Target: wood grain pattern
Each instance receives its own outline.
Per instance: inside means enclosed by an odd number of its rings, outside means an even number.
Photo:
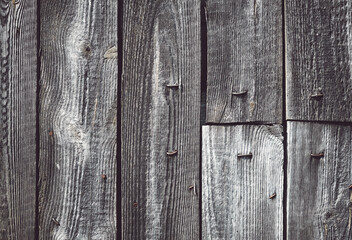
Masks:
[[[301,240],[310,239],[352,239],[351,225],[352,219],[352,190],[348,188],[352,183],[352,130],[351,126],[342,126],[326,124],[294,122],[288,122],[288,170],[287,213],[288,224],[287,239],[297,239]],[[324,152],[324,157],[311,158],[311,153],[315,154]]]
[[[0,127],[0,230],[0,239],[34,239],[35,231],[36,171],[36,102],[37,80],[37,9],[36,2],[23,0],[11,1],[0,0],[0,73],[1,81],[0,94],[1,98]]]
[[[40,156],[39,169],[40,173],[39,218],[39,239],[115,239],[117,222],[116,196],[117,166],[116,152],[117,116],[117,86],[118,82],[117,67],[117,15],[118,11],[117,2],[113,0],[101,1],[84,0],[74,1],[55,1],[41,0],[41,54],[40,129]]]
[[[282,116],[282,88],[283,64],[282,29],[282,1],[278,0],[263,1],[249,0],[208,0],[206,4],[207,24],[208,59],[207,102],[207,112],[206,121],[212,123],[251,122],[280,123]],[[242,93],[239,95],[231,93]]]
[[[352,80],[351,76],[352,70],[351,64],[352,56],[352,34],[351,30],[352,18],[352,1],[340,0],[333,1],[327,0],[309,1],[303,0],[286,0],[286,53],[287,118],[294,120],[344,121],[348,122],[352,121]],[[313,97],[318,94],[323,94],[322,97]]]
[[[282,127],[278,125],[270,126],[258,126],[241,125],[237,126],[203,126],[202,157],[202,233],[203,239],[283,239],[283,180],[284,176],[283,169],[283,146]],[[238,154],[248,154],[252,153],[252,157],[239,157]]]
[[[158,1],[140,0],[133,0],[124,2],[123,44],[124,48],[123,57],[122,100],[122,239],[199,239],[199,199],[200,121],[200,0],[162,0]],[[167,152],[173,152],[178,151],[174,155],[168,156]],[[188,188],[192,185],[193,189]]]

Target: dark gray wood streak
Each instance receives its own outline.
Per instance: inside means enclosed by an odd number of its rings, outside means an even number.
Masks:
[[[309,1],[303,0],[286,0],[286,53],[287,118],[293,120],[311,120],[334,121],[344,121],[348,122],[352,121],[352,84],[351,75],[352,69],[351,65],[352,53],[352,34],[351,30],[352,18],[352,5],[351,1],[339,0],[334,1],[326,0]],[[323,93],[323,96],[314,98],[310,96]]]
[[[203,239],[283,239],[283,180],[284,176],[283,169],[283,146],[282,127],[278,125],[270,126],[259,126],[240,125],[236,126],[203,126],[202,140],[202,233]],[[252,157],[238,157],[238,155],[252,154]]]
[[[200,0],[161,0],[157,1],[141,0],[133,0],[124,2],[123,49],[122,106],[122,211],[122,239],[199,239],[199,181],[200,145]],[[172,152],[177,150],[177,154],[168,157],[166,152]],[[179,85],[172,87],[167,85]],[[188,188],[192,185],[193,189]]]
[[[206,4],[208,55],[207,97],[206,122],[213,123],[254,122],[273,123],[280,123],[282,116],[283,49],[282,45],[282,0],[261,1],[245,0],[241,1],[235,0],[208,0]],[[242,93],[238,95],[231,93]]]
[[[35,239],[35,210],[36,188],[36,101],[37,79],[37,10],[36,1],[19,0],[19,1],[0,0],[0,73],[1,81],[0,93],[1,97],[0,128],[0,217],[0,239]]]
[[[40,160],[39,165],[40,177],[39,185],[40,189],[39,202],[39,239],[115,239],[117,222],[116,195],[117,167],[116,151],[117,113],[117,85],[118,81],[117,66],[117,18],[118,10],[117,1],[113,0],[101,1],[90,0],[68,1],[57,1],[41,0],[41,74],[40,111]]]
[[[352,131],[351,126],[343,126],[313,123],[292,122],[288,122],[288,178],[287,201],[287,239],[295,239],[299,240],[312,239],[352,239],[351,225],[352,219],[352,189],[348,189],[352,182]],[[324,152],[324,157],[311,158],[311,153],[315,154]]]

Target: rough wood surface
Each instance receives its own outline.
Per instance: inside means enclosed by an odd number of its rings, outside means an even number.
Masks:
[[[349,121],[352,121],[352,77],[351,79],[352,68],[351,64],[352,58],[352,1],[338,0],[334,1],[326,0],[309,1],[303,0],[286,0],[286,43],[287,107],[287,118],[297,120]],[[319,98],[319,94],[324,94],[320,97]]]
[[[278,125],[270,126],[203,126],[202,159],[202,233],[203,239],[283,239],[283,174],[283,146],[282,127]],[[252,154],[252,157],[248,156],[237,156],[241,154]]]
[[[0,239],[34,239],[35,231],[36,167],[36,101],[37,79],[37,10],[36,1],[10,1],[0,0],[0,73],[1,81],[0,94],[1,98],[0,125],[0,216]]]
[[[282,83],[283,69],[282,24],[282,0],[263,1],[249,0],[207,0],[206,5],[208,54],[207,107],[206,121],[213,123],[248,122],[261,122],[280,123],[282,116]]]
[[[39,217],[39,239],[116,239],[117,216],[116,201],[117,162],[116,155],[117,85],[118,81],[117,68],[117,1],[113,0],[101,1],[81,0],[77,1],[47,1],[41,0],[41,64],[40,119],[40,155],[39,170],[40,174]]]
[[[124,2],[123,46],[122,111],[122,239],[199,239],[199,197],[200,130],[200,0],[170,0],[152,1],[146,0],[133,0]],[[188,188],[193,185],[193,189]]]
[[[352,189],[348,189],[352,183],[352,131],[351,126],[343,126],[312,123],[288,122],[288,167],[287,216],[288,224],[287,239],[295,239],[299,240],[312,239],[352,239],[351,223],[352,219]],[[324,152],[324,157],[311,157],[310,154],[318,154]]]

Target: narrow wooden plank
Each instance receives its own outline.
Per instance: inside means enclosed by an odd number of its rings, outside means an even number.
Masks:
[[[265,126],[203,126],[202,159],[202,233],[203,239],[283,239],[283,180],[284,176],[283,169],[283,144],[282,129],[281,125]]]
[[[286,42],[287,108],[287,118],[294,120],[352,121],[352,97],[351,93],[352,87],[351,68],[352,52],[352,34],[351,30],[352,18],[352,1],[338,0],[334,1],[326,0],[309,1],[303,0],[286,0]]]
[[[206,121],[212,123],[253,122],[281,123],[282,114],[283,47],[282,38],[282,0],[263,1],[251,0],[208,0],[206,9],[207,17],[208,64],[207,112]]]
[[[352,183],[352,131],[351,126],[343,126],[312,123],[288,122],[288,170],[287,211],[287,239],[295,239],[299,240],[312,239],[351,239],[352,235],[351,227],[352,217],[352,189],[348,189]],[[316,154],[323,153],[324,157],[311,157],[311,153]]]
[[[122,239],[199,239],[199,206],[200,116],[200,0],[163,0],[159,1],[139,0],[131,0],[124,3],[123,47],[122,110]],[[193,189],[188,188],[193,185]]]
[[[0,67],[1,85],[0,89],[1,101],[1,109],[0,116],[1,120],[0,145],[0,239],[35,239],[35,212],[36,190],[36,107],[37,75],[37,8],[36,1],[10,1],[0,0]]]
[[[117,68],[117,17],[118,9],[116,0],[98,1],[87,0],[71,1],[49,1],[41,0],[41,61],[40,124],[40,157],[39,234],[40,239],[116,239],[117,216],[116,201],[117,161],[116,157],[117,111],[117,85],[118,81]]]

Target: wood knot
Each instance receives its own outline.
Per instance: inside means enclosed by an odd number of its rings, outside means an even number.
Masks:
[[[104,54],[104,58],[107,59],[115,59],[117,58],[118,50],[117,52],[117,47],[115,46],[113,47],[112,47],[105,52]]]

